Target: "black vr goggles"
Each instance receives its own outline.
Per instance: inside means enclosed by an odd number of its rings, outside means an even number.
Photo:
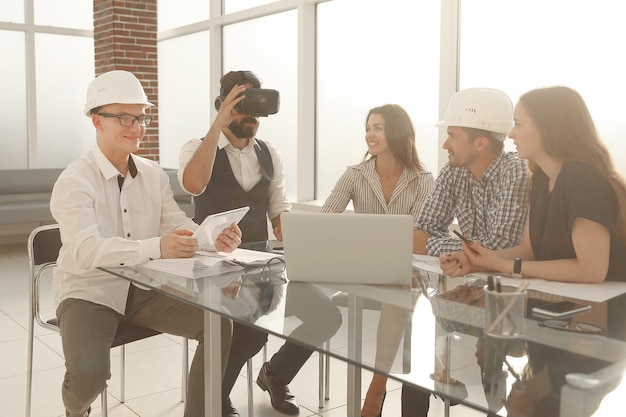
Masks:
[[[242,94],[246,97],[234,106],[235,110],[240,113],[247,114],[254,117],[266,117],[271,114],[275,114],[279,111],[280,99],[278,90],[255,88],[249,88]],[[225,95],[220,95],[215,100],[215,106],[216,110],[219,110],[224,99],[225,99]]]

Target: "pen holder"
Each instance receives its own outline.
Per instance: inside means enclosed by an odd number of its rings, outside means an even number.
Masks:
[[[501,292],[484,288],[485,298],[485,308],[484,313],[485,333],[493,337],[502,338],[519,338],[523,337],[525,331],[524,308],[525,310],[526,291],[516,292],[514,287],[503,286]]]

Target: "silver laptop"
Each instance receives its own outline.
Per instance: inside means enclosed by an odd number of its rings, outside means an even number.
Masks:
[[[292,281],[347,283],[360,284],[393,284],[410,285],[412,266],[412,239],[413,221],[411,215],[355,214],[331,214],[291,212],[281,214],[284,251],[288,279]]]

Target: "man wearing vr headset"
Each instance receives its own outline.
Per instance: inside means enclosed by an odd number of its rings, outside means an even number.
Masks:
[[[192,139],[183,146],[180,153],[178,179],[183,188],[194,196],[195,210],[194,222],[200,223],[210,214],[249,205],[250,209],[239,225],[243,233],[242,242],[264,241],[268,239],[267,218],[271,221],[275,237],[281,241],[280,213],[291,210],[291,205],[286,198],[283,163],[281,156],[276,147],[255,137],[259,126],[259,117],[277,112],[277,92],[273,90],[259,90],[262,83],[252,71],[230,71],[220,79],[220,95],[215,102],[218,113],[207,134],[201,139]],[[313,351],[287,341],[281,348],[261,369],[257,381],[260,387],[270,393],[272,405],[276,410],[288,414],[299,414],[299,405],[287,386]],[[260,350],[267,340],[267,333],[236,323],[233,330],[233,341],[222,385],[222,415],[230,417],[240,415],[230,401],[229,395],[243,365]],[[250,93],[251,100],[246,103],[246,92]],[[250,114],[242,111],[255,111]],[[267,105],[267,96],[271,104]]]

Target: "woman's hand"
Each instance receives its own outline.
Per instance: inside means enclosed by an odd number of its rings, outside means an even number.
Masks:
[[[463,241],[462,245],[464,254],[468,260],[472,271],[499,271],[498,267],[502,262],[503,258],[496,254],[496,252],[489,249],[477,242],[473,242],[469,245]]]
[[[445,275],[452,277],[459,277],[465,275],[471,271],[471,266],[470,262],[464,252],[454,252],[439,256],[440,267]]]
[[[474,241],[470,246],[466,242],[462,242],[463,252],[457,252],[441,255],[439,258],[441,268],[444,274],[451,277],[460,277],[472,272],[499,271],[499,266],[501,266],[504,259],[497,255],[496,252],[489,249],[479,243]]]

